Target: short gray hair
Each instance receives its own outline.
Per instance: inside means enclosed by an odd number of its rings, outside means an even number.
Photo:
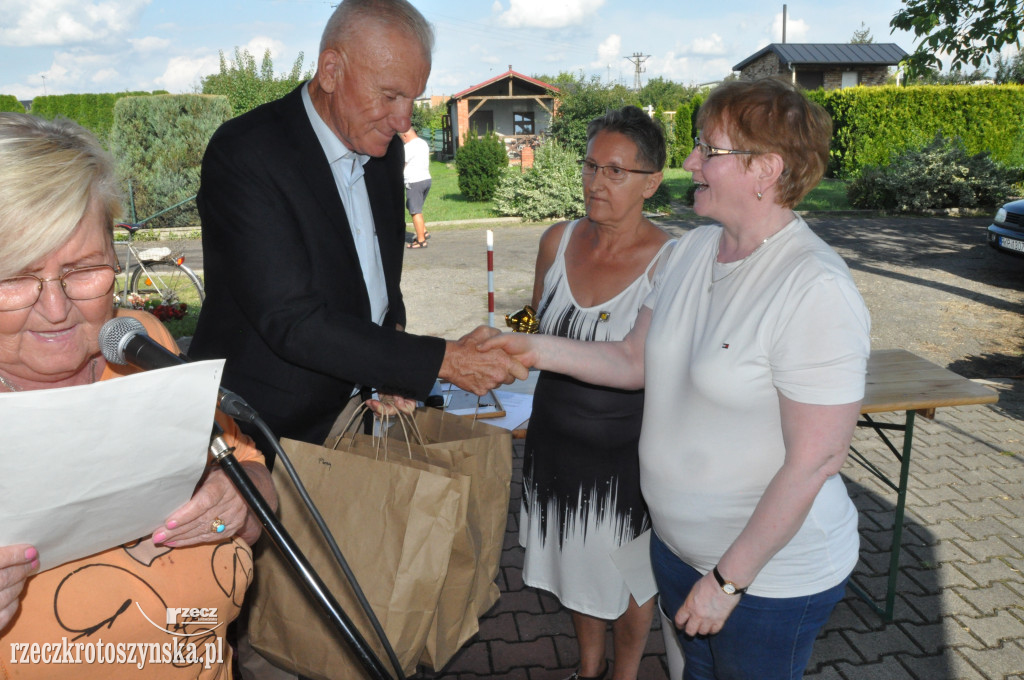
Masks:
[[[70,238],[93,199],[103,203],[108,224],[121,215],[123,208],[121,193],[116,180],[113,159],[88,130],[67,119],[45,120],[27,114],[0,113],[0,279],[10,277],[55,250]]]
[[[661,123],[636,106],[626,106],[620,109],[608,111],[604,116],[593,119],[587,126],[587,141],[592,140],[599,132],[614,132],[623,134],[633,142],[637,148],[636,161],[656,171],[663,170],[667,157],[666,139]]]
[[[338,6],[329,19],[322,35],[319,51],[340,46],[351,40],[354,32],[361,21],[370,20],[405,30],[417,40],[421,46],[426,62],[430,63],[434,45],[434,33],[430,24],[415,7],[405,0],[343,0]]]

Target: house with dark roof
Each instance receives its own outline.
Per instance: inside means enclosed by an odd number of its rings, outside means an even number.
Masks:
[[[889,75],[889,68],[897,65],[909,55],[895,43],[837,44],[807,43],[772,43],[750,56],[733,67],[733,71],[738,71],[740,79],[751,80],[774,76],[790,77],[794,83],[806,89],[836,89],[862,85],[879,85],[884,83]]]
[[[450,96],[447,105],[449,122],[446,128],[444,154],[451,155],[470,133],[481,135],[493,131],[503,138],[510,150],[521,149],[524,145],[533,146],[540,135],[548,129],[556,108],[555,94],[559,89],[554,86],[514,71],[510,65],[508,71]]]

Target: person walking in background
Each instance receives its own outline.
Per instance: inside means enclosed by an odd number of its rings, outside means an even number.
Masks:
[[[414,240],[408,244],[408,248],[426,248],[429,235],[426,230],[423,212],[423,206],[431,186],[431,178],[429,169],[430,149],[426,141],[420,138],[414,129],[410,129],[400,134],[404,147],[405,162],[404,169],[404,179],[407,197],[407,208],[412,218],[415,234]]]
[[[644,402],[644,390],[621,390],[585,383],[557,372],[543,371],[538,379],[525,449],[520,541],[525,548],[524,583],[552,592],[571,612],[579,649],[579,667],[569,680],[587,680],[607,677],[606,629],[612,621],[615,680],[635,680],[651,625],[655,599],[637,603],[612,557],[612,553],[650,528],[650,519],[640,491],[638,449]],[[590,341],[622,340],[630,330],[673,240],[643,215],[643,204],[659,187],[666,158],[665,137],[660,125],[638,108],[629,106],[589,122],[588,145],[581,171],[587,216],[577,221],[556,223],[542,235],[537,261],[532,305],[538,312],[541,333]]]

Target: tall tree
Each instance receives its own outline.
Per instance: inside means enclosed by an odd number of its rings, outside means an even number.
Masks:
[[[937,53],[943,52],[949,55],[948,67],[967,66],[979,67],[983,61],[987,64],[991,63],[991,55],[1010,45],[1021,46],[1021,34],[1024,30],[1024,2],[1020,0],[903,0],[904,8],[896,13],[890,23],[892,29],[911,31],[921,40],[915,52],[907,61],[912,67],[943,65]]]
[[[1017,54],[1011,58],[1005,58],[1001,55],[996,58],[995,65],[995,80],[997,84],[1024,84],[1024,52],[1017,52]]]
[[[578,158],[584,158],[586,147],[586,127],[592,119],[604,115],[608,110],[620,108],[626,105],[638,105],[639,101],[636,93],[621,85],[604,85],[596,75],[589,80],[577,79],[570,81],[566,80],[550,84],[557,84],[560,90],[557,94],[559,103],[557,112],[549,129],[552,136],[566,148],[576,154]]]
[[[870,44],[874,42],[874,38],[871,34],[870,28],[866,26],[862,20],[860,29],[855,29],[850,41],[851,44]]]
[[[255,58],[248,50],[235,47],[235,61],[228,61],[221,50],[219,72],[205,77],[202,81],[202,93],[225,95],[230,103],[233,115],[237,116],[265,103],[281,97],[312,76],[312,70],[302,73],[304,55],[300,52],[290,71],[275,77],[270,50],[266,50],[258,70]]]

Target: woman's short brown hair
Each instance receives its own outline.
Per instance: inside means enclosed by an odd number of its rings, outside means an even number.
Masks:
[[[699,130],[726,132],[735,149],[778,154],[783,160],[784,168],[777,185],[777,203],[792,208],[821,180],[828,165],[832,125],[831,117],[821,106],[811,101],[792,84],[775,77],[752,81],[739,80],[723,83],[711,92],[697,114],[696,123]],[[743,158],[749,167],[754,156],[747,156]]]

